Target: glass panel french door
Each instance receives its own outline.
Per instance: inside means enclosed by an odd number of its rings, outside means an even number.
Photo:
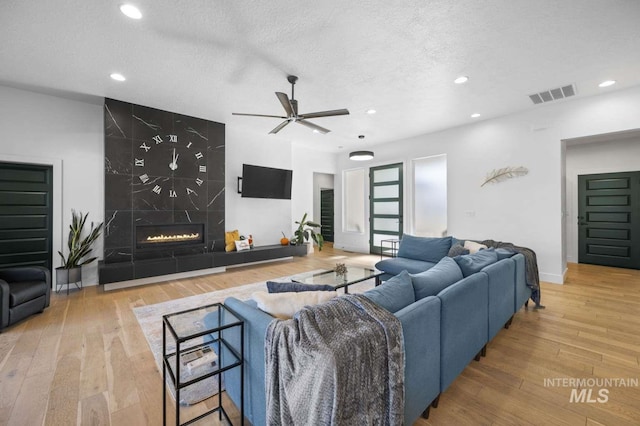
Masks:
[[[403,167],[402,163],[387,165],[370,168],[370,254],[381,254],[383,245],[388,251],[390,244],[381,244],[382,240],[396,240],[401,238],[403,227]]]

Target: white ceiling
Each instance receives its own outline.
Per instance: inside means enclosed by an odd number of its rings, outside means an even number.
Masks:
[[[300,76],[295,92],[302,113],[347,107],[352,115],[311,120],[333,131],[326,135],[315,134],[303,126],[289,126],[272,138],[335,151],[364,147],[470,123],[470,113],[479,112],[484,119],[533,108],[528,94],[575,83],[578,98],[640,84],[640,0],[443,0],[273,1],[211,0],[172,1],[166,0],[134,0],[145,17],[137,22],[119,13],[120,0],[1,0],[0,5],[0,84],[69,96],[84,95],[114,98],[222,122],[263,137],[281,121],[275,119],[231,116],[232,111],[280,115],[283,111],[274,91],[290,92],[287,74]],[[108,77],[114,71],[126,75],[127,81],[119,84]],[[467,84],[455,85],[452,80],[461,74],[471,77]],[[603,90],[596,85],[609,78],[619,83]],[[365,115],[367,108],[376,108],[377,115]],[[364,144],[356,136],[367,135]]]

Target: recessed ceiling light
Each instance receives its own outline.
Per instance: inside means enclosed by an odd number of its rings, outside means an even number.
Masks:
[[[477,118],[481,116],[481,114],[477,113],[473,113],[472,115],[471,113],[471,118]]]
[[[599,85],[599,87],[604,88],[604,87],[608,87],[613,85],[617,83],[616,82],[615,80],[608,80],[601,82]]]
[[[112,79],[121,82],[126,80],[126,79],[122,74],[118,73],[112,73],[110,76]]]
[[[469,79],[469,77],[465,76],[461,76],[457,78],[454,81],[455,84],[461,84],[466,83]]]
[[[366,113],[371,115],[376,113],[377,111],[374,109],[368,109],[366,112]]]
[[[132,19],[141,19],[142,15],[139,9],[135,6],[131,4],[122,4],[120,7],[121,12],[128,17]]]
[[[313,133],[320,133],[320,131],[316,129],[313,129]]]

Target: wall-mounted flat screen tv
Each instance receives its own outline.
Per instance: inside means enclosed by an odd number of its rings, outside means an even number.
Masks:
[[[243,198],[259,198],[282,199],[291,199],[292,177],[292,170],[288,170],[244,164],[243,163],[242,186],[241,192]]]

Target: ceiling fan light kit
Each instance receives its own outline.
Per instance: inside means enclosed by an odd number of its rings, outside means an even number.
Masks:
[[[291,85],[291,99],[286,94],[281,92],[274,92],[286,112],[286,116],[256,114],[238,113],[232,113],[232,115],[277,118],[285,120],[268,133],[271,134],[276,134],[290,123],[294,122],[305,126],[317,133],[327,134],[330,130],[308,121],[308,119],[344,115],[349,115],[348,109],[342,109],[309,113],[299,114],[298,109],[298,102],[294,96],[294,86],[298,79],[297,76],[290,75],[286,78]]]

